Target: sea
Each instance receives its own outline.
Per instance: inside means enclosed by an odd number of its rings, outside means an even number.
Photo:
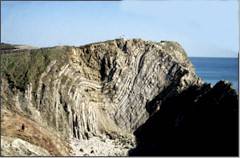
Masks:
[[[220,80],[226,80],[231,82],[232,83],[232,87],[238,92],[238,58],[226,58],[200,57],[190,57],[190,59],[195,68],[195,70],[199,77],[203,79],[206,82],[210,83],[214,85]]]

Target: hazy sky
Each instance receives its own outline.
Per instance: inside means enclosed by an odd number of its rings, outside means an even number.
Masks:
[[[215,56],[236,57],[238,49],[238,4],[237,0],[222,1],[206,0],[192,1],[188,0],[182,1],[178,0],[164,1],[128,1],[98,2],[94,1],[62,2],[8,2],[2,2],[1,9],[1,41],[4,42],[18,44],[26,44],[36,46],[73,45],[81,45],[93,42],[117,38],[124,35],[125,38],[139,38],[156,41],[167,40],[171,40],[179,42],[187,52],[189,56]]]

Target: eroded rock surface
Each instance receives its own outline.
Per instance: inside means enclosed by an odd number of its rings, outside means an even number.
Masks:
[[[238,156],[238,97],[235,90],[231,88],[231,84],[220,80],[213,88],[208,83],[201,86],[192,86],[182,92],[171,97],[161,104],[161,110],[157,112],[151,117],[140,127],[134,132],[137,139],[137,147],[130,151],[130,155],[152,156],[156,155],[161,156]],[[155,98],[151,104],[158,104],[158,98]]]
[[[156,113],[160,108],[161,102],[172,96],[181,92],[190,86],[203,84],[201,80],[196,75],[193,67],[182,47],[177,43],[168,41],[156,42],[146,41],[139,39],[124,40],[123,38],[114,40],[91,44],[79,47],[73,47],[67,46],[36,49],[16,50],[12,52],[8,50],[1,54],[1,67],[2,71],[1,86],[1,108],[7,109],[13,113],[19,113],[23,115],[44,127],[53,129],[68,140],[75,139],[82,141],[97,137],[102,139],[107,135],[113,139],[123,136],[131,135],[140,126],[152,115]],[[156,106],[152,106],[151,101],[157,97],[160,103]],[[58,155],[56,152],[51,154]]]
[[[50,156],[49,152],[47,150],[40,147],[32,144],[28,142],[18,138],[7,137],[5,136],[1,136],[1,146],[3,150],[2,151],[2,155],[14,156],[18,155],[25,156],[39,156],[37,155],[46,156]]]

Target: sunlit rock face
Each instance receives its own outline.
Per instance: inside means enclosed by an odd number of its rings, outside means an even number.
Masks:
[[[67,46],[37,49],[5,50],[1,54],[2,73],[1,84],[2,107],[12,112],[20,114],[32,120],[42,126],[55,130],[66,139],[75,138],[81,140],[89,139],[92,137],[117,137],[121,135],[125,136],[130,135],[152,115],[160,109],[160,104],[157,106],[150,106],[149,102],[157,96],[160,103],[170,97],[180,92],[193,85],[202,85],[202,81],[196,75],[192,65],[183,49],[178,43],[166,41],[158,42],[145,41],[140,39],[133,39],[129,40],[121,39],[114,40],[91,44],[79,47],[73,47]],[[7,135],[7,130],[2,135]]]

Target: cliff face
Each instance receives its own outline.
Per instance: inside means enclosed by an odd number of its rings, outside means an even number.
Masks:
[[[238,154],[238,97],[235,90],[232,89],[229,83],[220,80],[213,88],[208,83],[200,86],[192,86],[180,93],[173,96],[163,103],[160,111],[150,118],[140,127],[134,132],[137,139],[137,147],[130,151],[130,155],[145,155],[149,156],[153,155],[164,156],[237,156]],[[158,97],[151,104],[158,104]]]
[[[79,47],[62,46],[49,48],[33,49],[26,49],[2,50],[1,53],[1,117],[2,124],[1,129],[4,142],[13,142],[13,138],[30,143],[33,145],[40,147],[43,155],[70,155],[74,153],[69,145],[72,139],[79,140],[83,143],[87,140],[110,139],[109,143],[114,143],[111,141],[119,138],[127,144],[133,144],[125,148],[132,148],[134,143],[131,135],[136,130],[151,116],[155,115],[160,108],[161,104],[173,96],[180,93],[189,87],[194,86],[200,86],[204,83],[196,76],[192,65],[183,49],[178,43],[169,41],[155,42],[145,41],[138,39],[127,40],[121,39],[118,39],[109,41],[91,44]],[[42,155],[35,148],[27,154],[24,148],[19,155]],[[4,144],[1,147],[6,155],[10,155],[11,151],[16,150]],[[110,155],[116,153],[103,153],[99,151],[89,151],[89,155]],[[50,145],[45,145],[39,137],[48,141]],[[118,152],[118,147],[114,147],[112,152]],[[158,104],[151,104],[157,99]],[[19,117],[18,121],[14,120],[15,116]],[[23,125],[26,129],[21,129]],[[126,152],[119,155],[128,154]],[[10,122],[16,122],[14,125]]]
[[[163,100],[172,95],[181,91],[190,85],[201,84],[201,80],[195,75],[193,68],[184,51],[178,43],[165,41],[157,43],[138,39],[128,40],[118,39],[115,40],[92,44],[79,47],[58,47],[29,50],[24,50],[6,51],[1,54],[2,78],[1,92],[2,100],[2,108],[19,113],[28,117],[43,126],[54,129],[67,138],[87,139],[95,136],[110,135],[110,137],[117,137],[114,135],[125,135],[131,133],[147,120],[150,115],[159,108],[157,107],[147,107],[152,110],[146,110],[146,104],[160,93]]]

